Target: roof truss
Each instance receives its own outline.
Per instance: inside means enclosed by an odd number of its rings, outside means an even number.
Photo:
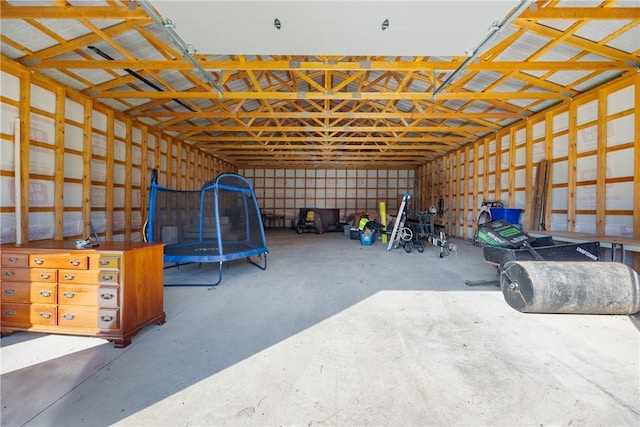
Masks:
[[[418,165],[532,115],[549,106],[580,94],[584,85],[593,86],[639,68],[640,45],[622,43],[640,32],[640,8],[618,7],[616,1],[593,2],[593,7],[560,7],[557,1],[537,1],[514,20],[501,37],[464,68],[450,85],[435,96],[433,91],[466,61],[464,57],[409,57],[261,56],[194,54],[195,58],[224,91],[217,93],[135,1],[111,0],[102,5],[57,3],[49,6],[1,0],[0,7],[1,20],[15,24],[1,26],[2,55],[67,84],[131,116],[141,118],[154,127],[242,167],[348,167],[359,168],[408,167]],[[605,38],[590,29],[599,24],[614,28]],[[25,36],[25,29],[49,41],[40,44]],[[56,24],[73,29],[61,35]]]

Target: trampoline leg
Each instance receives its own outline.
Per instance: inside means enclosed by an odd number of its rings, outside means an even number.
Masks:
[[[180,266],[185,265],[191,264],[190,262],[188,263],[181,263],[177,262],[172,265],[167,266],[163,267],[163,269],[167,269],[172,268],[180,269]]]
[[[263,265],[261,265],[255,262],[250,258],[252,257],[247,257],[248,262],[254,265],[263,270],[266,270],[267,266],[267,253],[266,253],[258,255],[259,258],[261,258],[263,254],[264,256],[264,260]]]
[[[185,283],[169,284],[164,284],[165,287],[191,286],[216,286],[220,283],[222,279],[223,267],[223,262],[219,262],[219,274],[218,279],[216,282],[212,284],[208,283],[201,283],[189,284]],[[200,267],[201,265],[203,263],[200,263]]]
[[[219,262],[219,274],[217,282],[211,285],[212,286],[216,286],[220,283],[222,279],[223,269],[223,261]]]
[[[215,283],[211,284],[207,283],[197,284],[164,284],[165,287],[186,286],[212,286],[210,287],[216,286],[221,282],[223,274],[223,261],[219,262],[218,279]],[[261,258],[264,256],[264,260],[263,265],[253,261],[251,257],[247,257],[248,262],[254,265],[263,270],[266,270],[267,266],[267,254],[266,252],[263,254],[259,254],[258,257]],[[174,267],[182,264],[178,263]]]

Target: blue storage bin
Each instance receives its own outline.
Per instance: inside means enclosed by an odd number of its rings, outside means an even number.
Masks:
[[[366,246],[370,246],[374,243],[376,234],[375,230],[370,233],[365,233],[361,231],[360,234],[360,239],[361,245]]]
[[[492,221],[499,220],[503,220],[511,224],[517,225],[519,223],[519,219],[521,211],[521,209],[515,208],[490,208],[491,218]]]

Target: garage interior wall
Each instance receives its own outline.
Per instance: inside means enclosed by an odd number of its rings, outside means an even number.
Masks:
[[[521,208],[520,222],[528,231],[534,228],[527,218],[532,206],[531,194],[535,183],[536,164],[543,159],[550,161],[550,174],[547,207],[544,216],[547,230],[579,232],[640,238],[640,74],[613,81],[565,103],[555,106],[486,138],[460,148],[418,168],[416,175],[419,204],[422,208],[436,203],[442,197],[445,207],[443,220],[450,235],[472,239],[480,207],[483,201],[502,201],[506,207]],[[639,254],[633,254],[634,269],[640,267]]]
[[[0,139],[0,243],[16,242],[16,198],[14,169],[20,166],[22,179],[22,240],[82,238],[90,235],[92,226],[102,239],[141,241],[143,224],[146,219],[149,180],[152,168],[158,169],[158,183],[174,188],[187,190],[200,188],[203,183],[223,172],[236,172],[235,166],[162,133],[149,130],[148,126],[91,100],[86,96],[62,86],[9,60],[3,60],[3,69],[0,73],[0,106],[1,110]],[[20,165],[15,165],[15,130],[17,117],[21,128],[19,141]]]
[[[294,219],[301,207],[340,208],[342,215],[377,209],[379,201],[386,201],[390,212],[397,208],[399,195],[405,192],[414,193],[412,208],[422,210],[443,200],[444,214],[442,220],[449,235],[468,239],[472,237],[480,205],[483,201],[500,200],[508,207],[522,208],[520,222],[526,230],[532,228],[528,221],[537,162],[543,159],[550,161],[551,176],[544,222],[549,230],[561,230],[640,238],[640,74],[621,78],[544,111],[487,137],[461,147],[415,169],[390,170],[306,169],[242,169],[164,134],[56,83],[7,59],[1,73],[0,183],[3,189],[0,199],[0,242],[15,241],[14,144],[15,118],[20,117],[23,130],[20,141],[22,187],[23,235],[26,240],[87,237],[90,222],[101,236],[113,240],[140,240],[142,224],[145,218],[148,182],[151,168],[159,168],[159,183],[178,189],[195,189],[221,172],[241,172],[252,180],[265,213]]]
[[[378,212],[380,202],[385,202],[389,213],[396,213],[404,193],[415,194],[415,169],[368,170],[328,169],[240,169],[240,173],[244,175],[252,181],[263,212],[265,215],[283,216],[287,225],[298,216],[301,208],[326,208],[339,209],[341,220],[346,220],[350,215],[364,212],[369,214]]]

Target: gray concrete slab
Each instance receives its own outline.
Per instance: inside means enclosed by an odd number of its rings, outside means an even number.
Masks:
[[[119,350],[100,339],[17,333],[1,338],[1,422],[2,426],[149,425],[523,425],[640,425],[640,334],[629,316],[522,314],[507,306],[497,286],[466,286],[464,280],[494,279],[496,269],[484,261],[481,249],[459,240],[457,252],[440,259],[437,248],[428,246],[424,253],[390,250],[379,242],[367,248],[339,233],[297,235],[289,230],[268,230],[269,253],[266,272],[242,261],[226,264],[222,283],[217,287],[165,287],[166,325],[148,327],[135,336],[131,345]],[[215,266],[193,265],[165,271],[165,282],[215,280]]]

